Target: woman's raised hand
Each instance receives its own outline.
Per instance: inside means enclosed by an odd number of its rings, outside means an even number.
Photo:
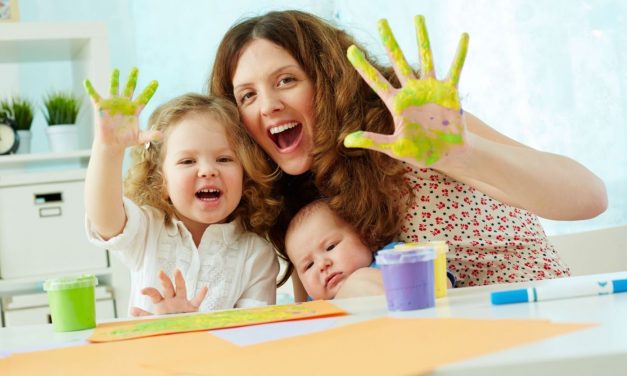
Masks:
[[[137,98],[132,101],[132,97],[137,84],[138,68],[133,68],[130,73],[123,94],[119,94],[119,69],[114,69],[111,76],[110,91],[110,97],[103,99],[96,91],[89,80],[85,80],[84,85],[87,92],[91,98],[97,113],[96,117],[97,127],[97,141],[110,146],[124,148],[156,139],[160,137],[160,131],[141,131],[139,127],[139,114],[154,94],[158,86],[157,81],[152,80]]]
[[[386,104],[394,118],[395,130],[391,136],[361,131],[352,133],[345,138],[344,146],[354,148],[366,148],[382,152],[396,159],[402,160],[419,167],[432,166],[456,149],[460,149],[464,145],[465,133],[465,126],[463,114],[460,104],[457,87],[467,51],[468,37],[466,33],[462,34],[456,55],[447,77],[443,80],[436,80],[430,44],[423,16],[416,16],[415,21],[421,65],[420,78],[416,77],[405,58],[385,19],[379,21],[379,33],[391,61],[394,70],[401,84],[401,88],[394,88],[381,73],[367,61],[362,51],[355,46],[348,47],[347,56],[352,64],[364,79]]]

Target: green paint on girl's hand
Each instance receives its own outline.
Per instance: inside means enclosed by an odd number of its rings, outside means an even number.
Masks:
[[[348,135],[343,142],[346,147],[354,147],[365,148],[383,152],[395,158],[411,162],[418,166],[431,166],[450,153],[451,149],[463,146],[465,130],[457,87],[467,51],[468,35],[464,33],[460,39],[459,46],[448,76],[444,81],[436,79],[429,40],[424,17],[416,16],[415,21],[421,64],[421,79],[415,78],[385,20],[379,21],[379,32],[397,73],[404,76],[399,79],[403,85],[400,89],[393,88],[374,67],[368,63],[363,54],[355,47],[349,48],[348,55],[351,62],[386,104],[392,113],[396,130],[392,135],[386,135],[359,131]]]
[[[99,137],[101,141],[111,145],[118,145],[127,146],[142,143],[142,137],[141,132],[138,127],[138,117],[141,111],[149,101],[154,94],[158,86],[157,81],[151,81],[139,96],[134,100],[131,99],[137,83],[138,72],[138,68],[133,68],[130,73],[123,95],[119,95],[119,71],[114,69],[111,76],[110,91],[110,97],[103,99],[97,92],[89,80],[85,80],[84,85],[87,92],[92,99],[99,115],[98,119]]]

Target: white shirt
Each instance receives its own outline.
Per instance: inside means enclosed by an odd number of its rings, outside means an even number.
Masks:
[[[163,211],[149,206],[140,207],[128,198],[123,198],[127,221],[122,233],[106,241],[101,238],[93,229],[90,222],[86,220],[87,235],[91,243],[117,254],[129,268],[131,272],[130,308],[136,306],[151,312],[155,312],[154,306],[150,298],[140,294],[140,290],[145,287],[153,287],[164,292],[157,274],[162,270],[173,280],[174,273],[177,268],[181,270],[186,283],[188,299],[192,299],[204,285],[208,287],[208,293],[198,310],[205,311],[276,304],[276,279],[279,269],[277,258],[270,243],[254,233],[244,231],[238,220],[223,224],[212,224],[205,231],[197,249],[189,231],[179,219],[172,219],[166,223]]]

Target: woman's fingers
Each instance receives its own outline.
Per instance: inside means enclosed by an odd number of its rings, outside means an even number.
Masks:
[[[469,35],[466,33],[462,33],[460,39],[455,57],[452,63],[448,74],[447,79],[453,86],[457,87],[463,66],[466,58],[469,38]]]
[[[380,37],[385,48],[394,70],[401,84],[404,85],[409,80],[416,78],[396,40],[386,19],[383,19],[378,22],[378,28]]]
[[[424,16],[418,14],[414,19],[417,37],[421,67],[421,79],[431,78],[435,78],[435,74],[431,49]]]
[[[351,45],[347,51],[347,57],[351,63],[361,76],[378,95],[381,98],[387,103],[387,98],[389,98],[393,87],[381,73],[374,67],[370,63],[365,57],[362,51],[358,47]]]

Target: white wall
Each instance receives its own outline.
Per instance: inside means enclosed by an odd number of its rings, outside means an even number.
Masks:
[[[545,221],[549,233],[563,233],[627,223],[627,133],[627,3],[619,0],[555,0],[548,2],[537,0],[396,0],[255,1],[247,0],[216,1],[188,0],[181,2],[141,0],[132,1],[116,0],[101,1],[91,0],[20,0],[20,16],[23,21],[104,21],[108,24],[111,66],[120,68],[124,74],[134,65],[140,68],[140,86],[154,78],[160,81],[160,87],[143,118],[159,103],[186,91],[203,91],[219,39],[229,26],[239,18],[275,9],[296,8],[309,11],[336,22],[383,56],[376,34],[376,20],[384,16],[388,19],[410,61],[416,62],[416,52],[412,19],[413,14],[425,14],[429,29],[436,66],[441,76],[446,73],[461,32],[468,31],[471,38],[469,52],[460,84],[464,107],[502,132],[533,147],[573,157],[597,173],[607,184],[610,196],[610,207],[606,213],[591,221],[558,223]],[[22,87],[35,87],[39,79],[34,75],[33,82]]]

